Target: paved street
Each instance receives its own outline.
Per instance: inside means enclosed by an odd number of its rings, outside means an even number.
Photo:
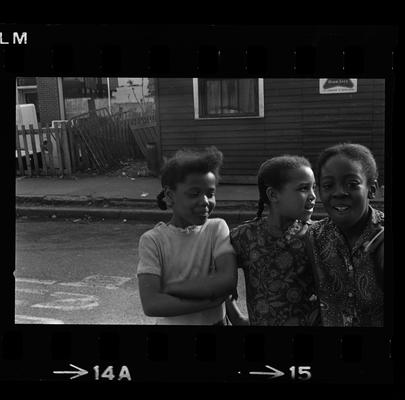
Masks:
[[[16,323],[57,324],[140,324],[151,323],[149,318],[145,317],[141,307],[135,270],[138,259],[137,245],[140,235],[153,226],[129,221],[125,223],[121,220],[91,221],[75,219],[65,220],[58,219],[54,220],[25,219],[19,218],[16,223],[16,264],[15,268],[16,288],[15,311]],[[238,288],[240,309],[246,313],[245,302],[245,290],[243,276],[240,271]]]

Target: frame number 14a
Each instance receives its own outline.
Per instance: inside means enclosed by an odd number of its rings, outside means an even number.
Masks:
[[[119,381],[123,379],[130,381],[131,381],[131,378],[129,370],[127,366],[122,366],[117,376],[114,373],[113,366],[109,366],[103,370],[101,371],[100,372],[100,367],[97,365],[93,367],[95,380],[100,380],[100,378],[111,380],[117,379]]]

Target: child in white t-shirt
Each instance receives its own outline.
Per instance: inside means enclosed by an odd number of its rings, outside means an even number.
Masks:
[[[159,222],[154,228],[142,234],[139,244],[139,262],[137,271],[141,301],[146,316],[156,317],[156,324],[185,325],[224,325],[226,320],[224,300],[235,290],[237,283],[237,271],[235,253],[230,243],[229,229],[225,221],[219,218],[208,219],[215,206],[215,192],[223,154],[213,146],[202,151],[180,150],[167,162],[162,171],[161,179],[163,190],[158,196],[159,207],[163,209],[170,207],[173,213],[169,223]]]

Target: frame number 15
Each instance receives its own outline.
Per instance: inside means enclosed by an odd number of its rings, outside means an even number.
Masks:
[[[311,379],[312,376],[311,371],[311,367],[309,366],[293,366],[289,368],[289,369],[291,373],[291,378],[294,379],[303,380],[307,380]]]

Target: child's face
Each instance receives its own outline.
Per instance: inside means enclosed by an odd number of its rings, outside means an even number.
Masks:
[[[315,180],[313,172],[311,168],[304,166],[301,167],[288,172],[289,177],[288,181],[279,192],[277,190],[275,207],[280,217],[288,218],[293,220],[298,219],[305,221],[311,217],[315,204],[316,197],[314,192],[315,184]]]
[[[375,189],[375,185],[368,185],[366,176],[361,163],[350,159],[343,155],[337,155],[330,158],[321,169],[319,193],[325,209],[332,220],[342,229],[347,230],[353,227],[363,218],[365,218],[368,212],[369,198],[369,193],[374,193]]]
[[[215,175],[211,172],[204,174],[194,173],[187,175],[185,181],[176,185],[176,190],[168,190],[168,195],[172,201],[173,216],[172,221],[176,226],[184,228],[191,225],[201,225],[206,222],[216,203],[215,199],[216,181]]]

